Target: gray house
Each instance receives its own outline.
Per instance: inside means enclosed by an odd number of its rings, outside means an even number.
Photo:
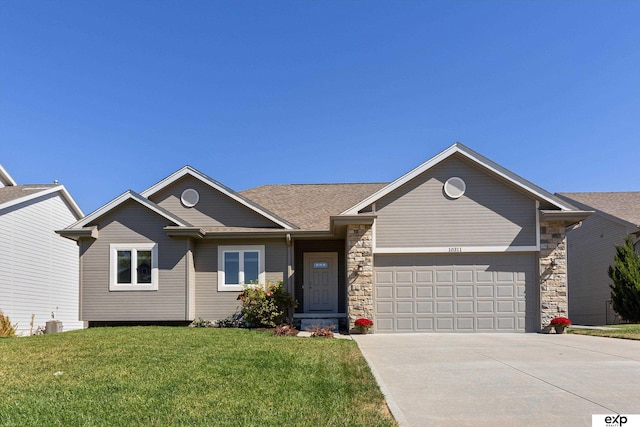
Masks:
[[[596,211],[578,227],[571,229],[567,234],[568,243],[569,305],[572,322],[588,325],[597,325],[619,323],[620,320],[611,307],[611,280],[608,276],[608,266],[613,265],[616,245],[622,245],[627,236],[631,236],[633,241],[637,243],[640,236],[640,192],[595,192],[591,193],[559,193],[560,197],[583,209]]]
[[[266,185],[237,193],[188,165],[140,193],[128,191],[59,233],[79,243],[82,319],[96,325],[102,322],[187,321],[200,317],[213,320],[227,317],[238,309],[237,295],[244,283],[282,280],[298,302],[294,319],[342,318],[351,328],[358,317],[373,318],[377,332],[433,332],[536,331],[546,326],[553,317],[567,314],[566,285],[565,228],[585,218],[588,214],[514,174],[458,142],[391,183],[302,185]]]

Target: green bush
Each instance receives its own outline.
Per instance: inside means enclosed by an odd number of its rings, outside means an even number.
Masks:
[[[616,245],[616,254],[614,258],[614,266],[610,266],[608,270],[608,275],[613,281],[611,294],[613,309],[624,319],[632,323],[640,323],[640,257],[634,248],[630,237],[627,237],[624,245],[620,246]]]
[[[16,332],[15,329],[17,325],[12,325],[8,316],[4,315],[4,313],[0,310],[0,337],[14,337]]]
[[[238,297],[242,302],[242,306],[241,311],[246,321],[253,327],[268,327],[272,328],[284,322],[286,318],[288,310],[296,306],[294,298],[284,289],[282,280],[275,284],[268,283],[263,287],[259,285],[247,285]]]

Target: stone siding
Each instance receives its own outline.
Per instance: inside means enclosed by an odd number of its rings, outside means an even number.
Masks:
[[[541,328],[548,331],[550,321],[557,316],[568,317],[567,276],[567,266],[565,226],[564,222],[544,221],[540,223],[540,249],[539,260],[540,282],[540,306]]]
[[[355,320],[362,317],[373,320],[374,312],[373,276],[372,230],[371,225],[350,224],[347,230],[347,269],[348,285],[347,289],[349,330],[353,330]]]

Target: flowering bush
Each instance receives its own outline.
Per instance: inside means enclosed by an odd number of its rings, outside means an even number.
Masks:
[[[282,280],[276,284],[268,283],[263,287],[259,285],[247,285],[237,298],[242,301],[242,306],[241,311],[246,321],[253,327],[268,327],[272,328],[284,322],[288,309],[292,308],[296,306],[296,302],[292,296],[284,289]]]
[[[354,323],[357,328],[361,330],[366,330],[372,327],[374,322],[369,319],[365,318],[358,318]]]
[[[557,317],[553,319],[552,319],[550,323],[551,326],[570,326],[572,323],[568,318],[564,317]]]

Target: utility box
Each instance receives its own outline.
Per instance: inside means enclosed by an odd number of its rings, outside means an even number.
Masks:
[[[45,333],[46,334],[62,332],[63,330],[63,326],[61,321],[59,320],[51,320],[46,322]]]

